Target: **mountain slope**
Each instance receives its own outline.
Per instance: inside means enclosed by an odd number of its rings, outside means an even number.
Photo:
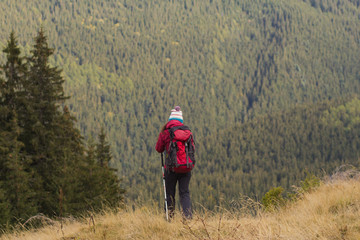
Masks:
[[[330,99],[336,99],[360,92],[360,46],[359,1],[312,0],[308,1],[291,0],[223,1],[218,0],[197,2],[185,0],[179,1],[102,1],[98,0],[74,1],[56,0],[46,1],[4,0],[0,12],[0,41],[4,43],[13,28],[17,33],[26,53],[32,44],[31,39],[41,24],[48,32],[50,44],[56,49],[53,64],[64,69],[64,76],[67,81],[66,92],[73,97],[67,103],[78,120],[78,125],[84,135],[89,136],[99,131],[104,124],[112,146],[115,161],[111,163],[118,168],[129,189],[129,198],[141,200],[157,199],[161,192],[157,190],[160,173],[159,157],[154,151],[154,146],[159,129],[167,119],[171,108],[176,104],[182,107],[186,124],[195,132],[198,142],[198,159],[206,163],[206,169],[199,169],[198,176],[205,177],[205,172],[218,172],[219,176],[213,175],[211,179],[223,179],[227,169],[221,167],[214,171],[208,163],[219,161],[208,152],[217,148],[217,143],[207,139],[218,139],[226,142],[227,135],[221,134],[223,130],[248,121],[259,115],[291,109],[298,103],[311,104]],[[215,183],[206,183],[199,186],[199,192],[209,193],[220,190]],[[225,161],[225,165],[242,166],[241,156],[228,156],[223,159],[231,159],[237,163]],[[249,155],[250,169],[258,169],[257,156]],[[245,193],[256,193],[258,187],[253,184]],[[209,206],[215,202],[209,197]],[[197,182],[207,182],[198,177]],[[290,177],[289,184],[296,179]]]
[[[346,164],[359,167],[360,151],[360,98],[352,98],[340,102],[330,101],[312,105],[300,105],[290,110],[261,116],[244,124],[239,124],[221,131],[216,139],[207,139],[210,146],[215,146],[205,149],[207,153],[204,158],[209,160],[203,162],[196,179],[199,185],[204,185],[213,189],[207,194],[212,196],[214,205],[220,204],[222,198],[236,198],[240,193],[260,198],[272,187],[279,186],[289,189],[295,184],[299,183],[310,172],[320,175],[327,174],[334,171],[338,165]],[[201,179],[209,179],[203,183]],[[204,198],[201,202],[207,202]]]

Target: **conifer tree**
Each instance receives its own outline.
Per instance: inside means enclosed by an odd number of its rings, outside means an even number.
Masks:
[[[112,158],[111,152],[110,150],[110,146],[107,142],[106,139],[106,135],[103,127],[102,127],[98,136],[99,143],[96,146],[96,153],[98,164],[102,167],[108,168],[110,161]]]
[[[98,137],[99,142],[96,145],[96,156],[100,169],[100,182],[98,183],[102,190],[102,198],[106,201],[103,203],[109,206],[115,207],[122,201],[125,190],[120,187],[120,180],[116,174],[116,170],[110,167],[109,165],[112,158],[111,149],[110,151],[110,146],[106,140],[106,133],[102,127],[100,133]]]
[[[3,83],[2,93],[3,99],[3,103],[8,110],[7,115],[9,120],[13,118],[12,114],[16,114],[17,121],[21,131],[25,124],[26,120],[28,117],[28,102],[26,98],[26,93],[25,89],[27,82],[28,67],[26,63],[24,63],[25,58],[20,56],[21,52],[14,32],[11,32],[9,39],[6,46],[3,50],[6,58],[6,62],[1,67],[4,73],[4,77],[7,79]],[[19,138],[21,142],[21,133]]]
[[[3,93],[5,98],[5,104],[9,106],[12,109],[17,110],[25,104],[24,97],[24,85],[26,85],[27,66],[24,62],[24,57],[20,56],[21,52],[14,32],[11,32],[9,39],[6,46],[3,50],[6,56],[6,60],[7,60],[5,64],[1,66],[2,69],[6,78],[6,80]]]
[[[56,165],[53,181],[57,183],[59,204],[58,208],[58,212],[60,216],[79,213],[85,210],[86,205],[85,200],[86,191],[90,191],[90,189],[83,189],[82,186],[82,169],[85,164],[84,148],[82,140],[83,139],[78,129],[74,127],[75,118],[71,116],[67,106],[65,106],[62,114],[57,123],[56,134],[57,137],[56,142],[60,147],[55,150],[57,156],[54,160]]]
[[[4,188],[4,184],[1,180],[0,182],[0,229],[3,225],[7,225],[9,222],[10,217],[11,219],[10,211],[9,205],[10,207],[10,205],[6,197],[5,191]]]
[[[0,94],[0,181],[2,186],[0,200],[2,206],[6,206],[5,213],[1,214],[3,219],[8,223],[14,222],[17,220],[26,218],[36,212],[36,203],[34,200],[34,192],[32,191],[31,180],[32,176],[28,171],[29,162],[26,154],[23,150],[23,144],[19,139],[21,129],[18,125],[17,118],[18,101],[22,86],[21,82],[24,77],[25,68],[22,64],[21,58],[19,58],[20,52],[16,45],[16,41],[13,32],[4,51],[7,55],[7,60],[6,64],[2,66],[6,80],[0,80],[1,89]]]
[[[50,66],[49,59],[54,50],[48,47],[47,38],[42,27],[37,35],[29,61],[30,66],[28,75],[29,83],[26,90],[28,92],[29,112],[26,124],[24,128],[24,141],[27,152],[32,156],[32,164],[38,176],[41,186],[37,191],[40,207],[43,213],[51,215],[55,213],[59,213],[59,198],[61,190],[56,177],[59,177],[59,168],[64,159],[64,154],[59,154],[62,147],[58,141],[58,131],[61,114],[59,110],[59,105],[66,99],[62,85],[64,81],[61,75],[61,70]]]
[[[88,141],[86,155],[86,166],[83,171],[84,175],[83,180],[84,191],[86,195],[86,201],[88,208],[94,211],[100,210],[104,207],[117,207],[123,199],[124,190],[120,186],[120,181],[114,169],[109,167],[110,162],[112,157],[110,149],[110,146],[106,140],[106,135],[104,129],[101,129],[100,133],[98,136],[98,143],[95,143],[91,137]]]
[[[10,214],[10,205],[8,200],[6,196],[5,185],[2,175],[1,173],[0,176],[0,227],[8,223],[11,215]],[[4,123],[5,123],[3,119],[7,116],[8,109],[4,103],[4,97],[5,81],[1,78],[1,74],[0,76],[0,143],[5,142],[5,128]],[[5,154],[1,154],[6,152],[6,151],[2,144],[0,144],[0,169],[3,169],[5,164],[4,157]]]
[[[65,82],[61,74],[61,70],[55,67],[51,67],[49,62],[54,50],[48,47],[47,38],[45,35],[44,30],[41,28],[35,40],[35,44],[31,53],[31,57],[29,58],[30,68],[28,89],[32,106],[33,113],[37,119],[37,122],[45,127],[49,127],[52,131],[56,120],[56,118],[60,116],[59,106],[67,97],[64,96],[64,92],[62,84]]]
[[[86,164],[83,169],[83,176],[82,180],[85,192],[85,197],[86,207],[91,210],[96,211],[100,210],[103,206],[103,202],[105,201],[103,194],[103,187],[100,183],[104,180],[102,180],[102,174],[103,170],[97,162],[96,151],[96,144],[93,138],[90,138],[87,143],[86,158]]]
[[[4,131],[2,131],[2,137],[0,140],[1,149],[0,153],[2,160],[1,174],[0,175],[6,187],[4,188],[6,196],[5,196],[9,204],[9,209],[11,214],[11,218],[10,222],[15,222],[19,220],[24,219],[36,214],[37,210],[37,202],[34,198],[35,194],[32,183],[33,176],[32,171],[29,170],[29,159],[26,154],[22,151],[23,147],[23,143],[17,140],[20,133],[20,129],[17,122],[16,113],[12,113],[13,117],[9,122],[3,123],[8,128]]]

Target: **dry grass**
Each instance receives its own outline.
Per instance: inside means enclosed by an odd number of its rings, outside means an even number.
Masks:
[[[135,211],[123,210],[118,213],[109,213],[96,216],[93,221],[88,218],[80,222],[72,222],[64,223],[62,230],[57,224],[35,231],[30,231],[3,235],[0,240],[11,239],[38,240],[61,239],[66,240],[105,239],[109,240],[126,239],[340,239],[360,239],[360,183],[359,178],[344,179],[328,180],[312,193],[306,193],[302,199],[277,212],[271,213],[260,212],[257,216],[244,215],[243,212],[231,213],[224,211],[216,213],[195,214],[194,220],[184,222],[178,215],[171,223],[166,222],[162,213],[151,211],[145,207]]]

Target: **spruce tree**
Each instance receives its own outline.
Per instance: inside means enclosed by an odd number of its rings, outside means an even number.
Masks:
[[[58,212],[60,216],[62,216],[81,213],[86,210],[85,196],[87,191],[91,189],[83,189],[82,180],[84,177],[82,170],[85,164],[85,160],[83,140],[79,130],[74,127],[75,118],[71,116],[67,106],[65,106],[62,114],[57,123],[56,133],[57,137],[56,141],[59,148],[55,149],[57,157],[55,158],[56,162],[56,166],[53,181],[57,183],[58,187],[58,197],[59,201]]]
[[[120,186],[120,181],[115,170],[109,166],[112,156],[110,146],[106,140],[106,135],[104,129],[103,128],[98,136],[98,143],[95,143],[91,137],[88,141],[86,155],[86,165],[83,170],[84,175],[83,179],[84,192],[86,195],[86,201],[88,208],[94,211],[98,211],[105,207],[118,207],[123,199],[124,190]]]
[[[24,57],[20,56],[21,52],[14,32],[11,32],[9,39],[6,46],[3,50],[6,56],[6,63],[1,66],[2,69],[6,78],[6,81],[4,87],[5,91],[3,92],[5,99],[4,103],[12,109],[18,110],[25,103],[24,98],[24,85],[26,85],[27,66],[24,62]]]
[[[123,195],[126,191],[120,187],[120,180],[116,174],[116,170],[108,165],[111,163],[112,156],[109,143],[106,140],[106,133],[102,127],[100,133],[98,137],[99,142],[96,145],[96,155],[97,161],[100,167],[100,173],[101,179],[99,183],[98,183],[102,190],[102,195],[105,200],[105,204],[111,207],[117,207],[123,199]]]
[[[22,151],[23,147],[23,143],[17,140],[20,134],[20,129],[17,122],[16,113],[12,113],[14,117],[8,122],[4,123],[7,128],[5,131],[2,131],[2,137],[0,140],[1,150],[0,154],[2,159],[1,175],[1,179],[5,185],[4,189],[9,206],[11,217],[10,222],[14,223],[19,220],[24,220],[37,213],[37,202],[35,198],[35,194],[32,183],[33,178],[33,174],[31,170],[29,170],[29,157]]]
[[[6,63],[1,67],[4,73],[6,80],[2,80],[0,84],[2,86],[0,96],[1,96],[0,105],[0,155],[1,159],[0,166],[0,180],[3,184],[3,193],[6,200],[9,214],[8,222],[13,222],[30,216],[36,213],[36,201],[34,200],[33,181],[33,175],[29,168],[29,158],[24,149],[24,144],[19,140],[22,129],[19,125],[18,120],[18,112],[24,113],[24,87],[26,79],[27,67],[23,62],[24,58],[20,57],[20,52],[14,32],[11,32],[7,45],[3,51],[6,55]]]
[[[5,187],[6,185],[4,182],[2,173],[0,173],[0,227],[1,227],[9,222],[11,216],[10,213],[10,204],[6,195]],[[5,83],[4,79],[1,78],[1,71],[0,73],[0,143],[2,143],[6,141],[5,136],[5,123],[4,118],[5,120],[8,113],[8,109],[6,105],[4,103],[4,95]],[[5,160],[4,156],[6,155],[6,148],[2,145],[4,144],[0,144],[0,169],[3,169],[5,164]]]
[[[112,158],[111,150],[110,149],[110,145],[107,143],[106,138],[106,134],[103,127],[102,127],[98,136],[99,143],[96,146],[96,152],[97,160],[100,166],[103,167],[107,168],[109,165],[110,161]]]
[[[88,141],[87,145],[86,156],[86,164],[83,168],[83,176],[82,180],[85,194],[85,201],[87,205],[87,208],[93,210],[91,211],[96,211],[100,210],[103,206],[103,202],[105,201],[103,194],[102,175],[103,170],[97,162],[96,151],[96,144],[92,136]]]
[[[30,65],[28,77],[27,94],[29,105],[29,111],[27,121],[24,130],[23,138],[27,152],[32,156],[32,165],[35,169],[41,186],[37,191],[41,211],[46,214],[50,215],[59,213],[59,199],[61,195],[61,189],[58,181],[54,180],[59,178],[59,169],[62,165],[64,158],[64,154],[60,154],[62,147],[58,141],[58,131],[61,114],[59,110],[59,105],[66,99],[62,85],[64,81],[61,75],[61,70],[50,66],[49,60],[53,53],[53,49],[48,47],[47,38],[42,27],[36,38],[30,58],[28,60]]]
[[[0,228],[1,228],[9,223],[11,217],[10,210],[10,205],[6,197],[6,194],[4,188],[4,182],[0,181]]]

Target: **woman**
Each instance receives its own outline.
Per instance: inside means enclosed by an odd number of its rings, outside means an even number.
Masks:
[[[170,217],[174,216],[175,204],[175,200],[176,184],[179,183],[179,191],[180,201],[183,212],[184,217],[188,218],[188,219],[192,218],[191,200],[190,199],[189,185],[191,177],[191,170],[194,166],[192,162],[190,167],[185,164],[181,166],[170,168],[166,168],[165,175],[165,179],[167,202]],[[177,106],[171,110],[171,113],[167,123],[163,127],[159,135],[158,140],[155,147],[157,152],[161,153],[165,151],[169,153],[170,138],[170,134],[169,129],[176,127],[183,126],[183,119],[182,112],[179,106]],[[189,138],[193,134],[188,130],[180,130],[176,130],[176,135],[181,136],[184,140]],[[179,159],[180,154],[177,154]]]

